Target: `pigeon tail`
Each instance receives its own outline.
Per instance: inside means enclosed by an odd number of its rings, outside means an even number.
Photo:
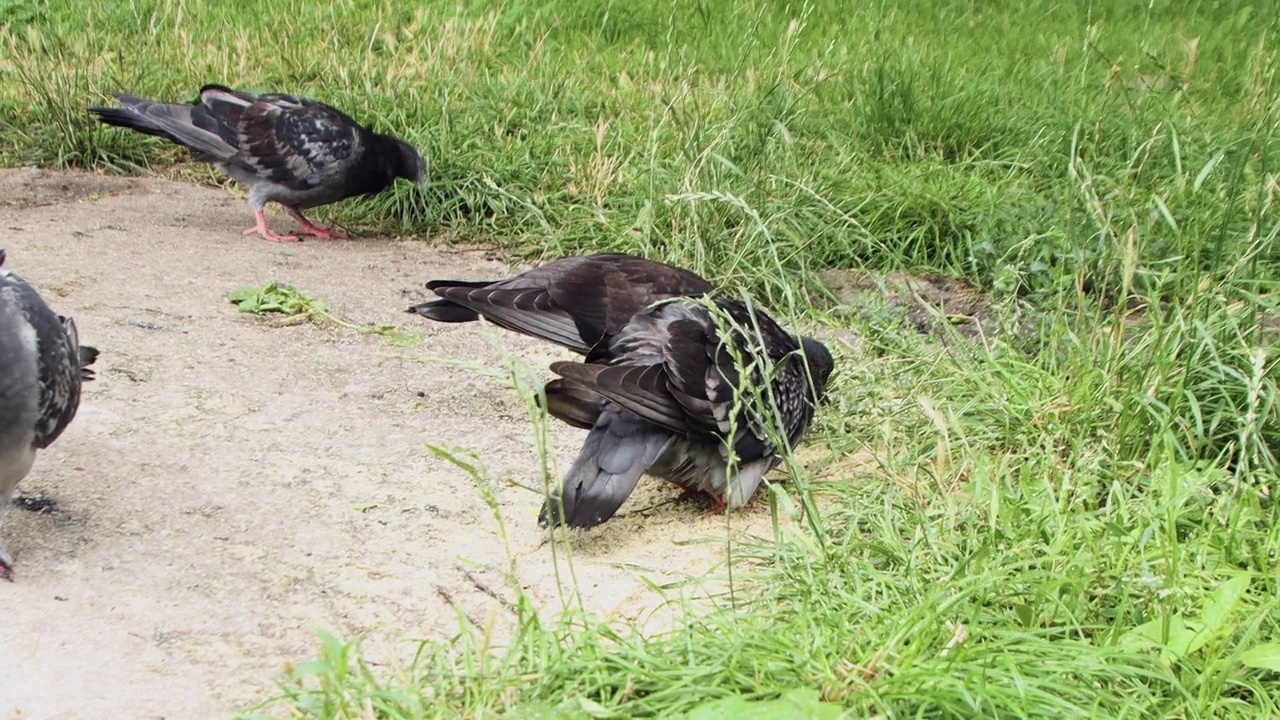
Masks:
[[[434,321],[448,323],[462,323],[478,321],[481,315],[475,311],[457,304],[449,300],[434,300],[411,306],[405,311],[408,313],[417,314]]]
[[[451,323],[461,323],[478,321],[481,317],[480,313],[448,299],[438,299],[417,304],[409,307],[405,312],[414,313],[438,322]],[[483,288],[501,281],[471,281],[449,280],[434,280],[426,283],[427,289],[434,291],[441,289],[456,288]]]
[[[82,382],[95,380],[95,372],[91,367],[95,362],[99,354],[98,348],[91,346],[80,345],[78,351]]]
[[[139,114],[131,108],[116,108],[92,106],[88,108],[88,111],[95,114],[98,120],[106,124],[133,130],[146,134],[163,138],[178,144],[184,144],[181,140],[168,131],[150,121],[144,116]]]
[[[572,528],[590,528],[609,520],[630,495],[641,475],[653,465],[675,439],[674,433],[646,422],[613,404],[603,410],[564,481],[560,491],[548,498],[540,513],[539,522],[544,526],[563,523]]]
[[[121,107],[110,107],[92,106],[87,108],[101,123],[130,129],[145,134],[163,138],[194,151],[199,159],[212,162],[228,160],[236,155],[236,149],[232,147],[209,127],[200,127],[195,113],[201,112],[200,108],[184,104],[171,104],[161,103],[121,93],[116,93],[112,96],[121,103]],[[199,119],[207,126],[211,120],[207,115]]]

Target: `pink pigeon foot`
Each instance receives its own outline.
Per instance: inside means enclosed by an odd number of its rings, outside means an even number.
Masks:
[[[255,210],[256,223],[255,226],[245,229],[242,234],[247,236],[255,233],[267,240],[279,242],[295,242],[298,240],[297,236],[275,234],[267,228],[265,214],[263,210]]]
[[[319,227],[310,222],[298,209],[285,207],[286,212],[301,224],[300,233],[321,238],[348,239],[349,236],[344,232],[339,230],[332,230]]]
[[[681,502],[692,499],[695,500],[702,500],[709,499],[711,504],[707,511],[711,515],[721,514],[726,510],[727,505],[723,498],[711,493],[688,487],[680,483],[676,482],[674,483],[681,491],[676,500]]]

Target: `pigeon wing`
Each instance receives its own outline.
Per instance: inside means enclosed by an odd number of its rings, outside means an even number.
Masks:
[[[429,283],[428,287],[443,299],[481,315],[489,321],[508,330],[552,342],[580,353],[588,352],[573,317],[566,311],[557,306],[545,288],[532,287],[522,288],[505,287],[500,283],[477,288],[464,286],[443,286],[438,283]]]
[[[42,325],[38,330],[39,356],[40,416],[37,422],[34,444],[37,448],[46,448],[59,437],[76,415],[79,406],[82,380],[82,360],[74,321],[69,318],[59,323],[55,315],[55,326]]]
[[[325,104],[294,96],[274,94],[254,95],[206,89],[202,94],[203,103],[215,114],[228,115],[237,107],[240,111],[234,144],[238,152],[234,160],[266,181],[298,191],[310,190],[340,180],[357,164],[364,149],[364,129],[347,115]]]
[[[556,362],[551,365],[551,370],[575,385],[607,398],[648,422],[678,433],[689,433],[692,429],[683,406],[668,389],[666,371],[660,364],[644,366],[630,365],[618,365],[610,366],[588,363]]]
[[[10,272],[0,271],[0,287],[15,302],[19,314],[34,334],[38,390],[37,415],[33,444],[41,450],[56,440],[75,416],[79,404],[81,384],[81,355],[74,323],[69,318],[64,320],[54,313],[32,287],[18,276]]]
[[[603,397],[587,388],[562,378],[550,380],[544,387],[547,413],[573,427],[590,430],[598,420],[604,409],[605,401]]]
[[[659,300],[710,292],[710,284],[691,272],[636,256],[619,253],[601,253],[592,255],[559,259],[504,280],[482,283],[471,281],[431,281],[427,287],[446,300],[414,306],[411,310],[432,319],[448,322],[465,322],[481,315],[504,328],[556,343],[582,354],[593,352],[605,340],[621,331],[635,315]]]

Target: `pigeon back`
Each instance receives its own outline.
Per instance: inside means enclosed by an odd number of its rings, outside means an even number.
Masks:
[[[465,322],[481,316],[505,329],[552,342],[584,355],[626,326],[633,316],[654,302],[673,297],[699,296],[712,291],[712,284],[688,270],[624,253],[602,253],[585,256],[562,258],[504,280],[488,282],[435,280],[426,285],[443,299],[413,306],[407,310],[437,321]]]
[[[7,365],[20,355],[22,361],[35,360],[35,403],[36,411],[33,446],[43,449],[56,440],[75,416],[79,406],[82,377],[82,355],[74,322],[53,312],[34,289],[14,273],[0,268],[0,301],[12,320],[9,328],[17,328],[17,339],[12,332],[4,340],[2,361]]]

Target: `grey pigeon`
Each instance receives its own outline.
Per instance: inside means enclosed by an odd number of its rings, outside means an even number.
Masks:
[[[580,426],[591,420],[588,438],[556,495],[550,497],[540,513],[540,522],[588,529],[609,519],[628,497],[641,475],[647,472],[690,490],[708,493],[719,508],[740,508],[754,495],[765,475],[781,461],[782,450],[765,429],[777,425],[788,448],[795,447],[807,429],[834,366],[828,349],[814,338],[792,336],[761,310],[721,296],[711,300],[675,299],[658,303],[637,314],[612,340],[585,363],[559,362],[551,366],[566,386],[548,409],[566,422]]]
[[[411,306],[410,311],[441,322],[469,322],[483,317],[504,328],[553,342],[585,356],[586,363],[556,363],[551,368],[562,377],[546,384],[547,410],[561,421],[591,431],[561,490],[543,508],[539,520],[582,528],[596,526],[613,516],[645,472],[711,495],[718,505],[737,508],[752,496],[766,473],[780,462],[779,451],[762,432],[763,420],[744,407],[732,420],[738,376],[731,354],[724,348],[706,299],[714,290],[711,284],[689,271],[631,255],[608,253],[557,260],[506,280],[489,282],[435,281],[427,284],[442,299]],[[767,388],[792,446],[802,437],[834,365],[828,350],[816,340],[790,336],[762,311],[718,297],[713,304],[738,327],[730,334],[740,355],[780,366]],[[766,388],[763,372],[758,362],[745,385]],[[730,478],[726,438],[732,428],[736,466]]]
[[[99,353],[95,348],[79,345],[74,320],[58,315],[48,307],[32,287],[15,274],[0,267],[0,519],[10,504],[17,485],[28,473],[34,462],[37,450],[46,448],[58,438],[75,416],[78,409],[82,382],[93,379],[92,365]],[[11,579],[12,560],[0,535],[0,578]],[[0,250],[0,266],[4,264],[5,254]]]
[[[275,234],[267,228],[264,209],[267,202],[277,202],[302,225],[299,232],[320,237],[347,237],[343,232],[319,228],[304,217],[301,211],[356,196],[377,194],[390,187],[397,177],[422,183],[425,163],[417,148],[393,136],[374,133],[339,110],[321,102],[294,95],[241,93],[213,83],[201,88],[199,100],[192,104],[165,104],[121,93],[112,94],[122,107],[89,107],[101,122],[159,136],[192,150],[197,160],[210,163],[248,188],[248,199],[255,212],[256,225],[243,231],[245,235],[256,233],[271,241],[295,241],[297,236]]]

